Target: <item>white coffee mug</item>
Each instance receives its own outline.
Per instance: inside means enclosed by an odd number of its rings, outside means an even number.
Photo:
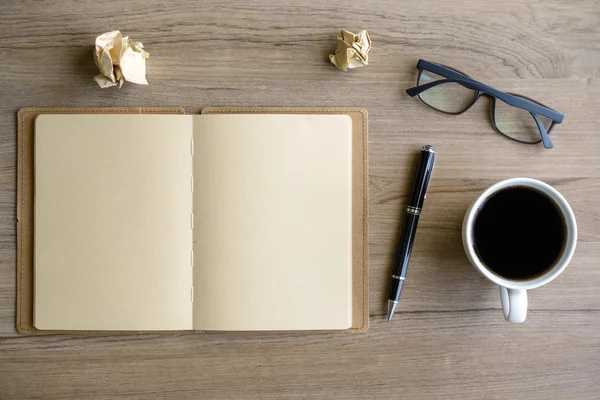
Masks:
[[[471,205],[467,211],[463,223],[462,235],[465,252],[472,265],[482,274],[500,287],[501,302],[504,315],[507,321],[515,323],[525,322],[528,303],[526,290],[539,287],[548,283],[558,276],[566,267],[571,259],[575,250],[577,239],[577,228],[574,213],[565,198],[555,189],[549,185],[538,180],[527,178],[513,178],[496,183],[483,192]],[[473,239],[473,227],[480,207],[495,193],[508,187],[530,187],[543,193],[553,200],[559,207],[566,225],[566,241],[563,251],[555,265],[541,275],[528,280],[511,280],[497,274],[486,266],[479,257],[475,249]]]

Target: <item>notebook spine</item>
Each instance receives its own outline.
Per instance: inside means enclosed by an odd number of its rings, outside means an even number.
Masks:
[[[192,243],[190,251],[190,257],[192,276],[192,284],[190,292],[191,298],[191,303],[194,304],[194,288],[193,284],[194,264],[194,257],[193,238],[194,222],[194,218],[193,205],[192,208],[190,217],[190,221],[192,233]],[[190,182],[190,188],[192,195],[192,200],[193,202],[194,186],[193,166],[194,148],[194,139],[192,135],[190,143],[190,150],[192,158],[192,172]]]

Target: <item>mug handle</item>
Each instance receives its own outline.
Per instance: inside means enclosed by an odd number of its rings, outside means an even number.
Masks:
[[[510,289],[500,286],[500,293],[503,312],[506,320],[513,323],[523,323],[526,318],[528,303],[527,292],[523,289]]]

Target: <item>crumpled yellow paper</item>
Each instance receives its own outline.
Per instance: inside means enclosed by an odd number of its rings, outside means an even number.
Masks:
[[[125,81],[144,85],[148,85],[146,78],[146,60],[150,55],[144,50],[141,42],[135,42],[127,37],[123,37],[120,31],[116,30],[111,32],[105,33],[97,37],[95,43],[94,59],[96,64],[100,70],[100,74],[93,78],[98,83],[101,88],[105,88],[113,86],[121,87]]]
[[[343,28],[337,38],[337,46],[335,54],[330,54],[329,57],[330,61],[338,68],[345,71],[356,68],[368,65],[368,53],[371,46],[371,42],[367,31],[363,30],[356,34],[346,30]]]

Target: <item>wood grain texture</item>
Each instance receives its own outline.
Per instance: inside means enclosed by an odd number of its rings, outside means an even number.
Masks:
[[[0,398],[80,399],[85,398],[197,398],[208,399],[353,398],[596,399],[600,397],[600,268],[600,137],[598,133],[600,96],[600,5],[595,0],[557,1],[396,1],[284,2],[275,0],[222,2],[81,0],[70,2],[26,0],[0,3],[0,275]],[[362,106],[369,110],[370,252],[371,329],[365,334],[273,334],[20,337],[15,330],[15,215],[16,111],[23,106],[183,106],[191,114],[206,106]],[[576,212],[580,237],[574,258],[564,274],[545,287],[530,292],[530,310],[526,324],[517,326],[503,322],[496,288],[471,268],[462,250],[460,231],[463,214],[477,194],[494,182],[517,175],[545,180],[563,193]],[[565,122],[553,132],[554,150],[516,144],[495,134],[489,123],[489,102],[483,98],[465,116],[443,116],[402,93],[415,82],[417,58],[443,62],[493,86],[535,98],[566,114]],[[393,253],[419,147],[429,142],[438,150],[436,168],[414,248],[410,271],[398,313],[391,323],[384,322],[384,301]],[[121,90],[97,88],[92,79],[96,71],[91,55],[94,36],[115,28],[144,43],[151,56],[148,66],[149,87],[126,84]],[[335,47],[335,36],[339,28],[368,29],[373,41],[370,67],[341,74],[325,58]]]

